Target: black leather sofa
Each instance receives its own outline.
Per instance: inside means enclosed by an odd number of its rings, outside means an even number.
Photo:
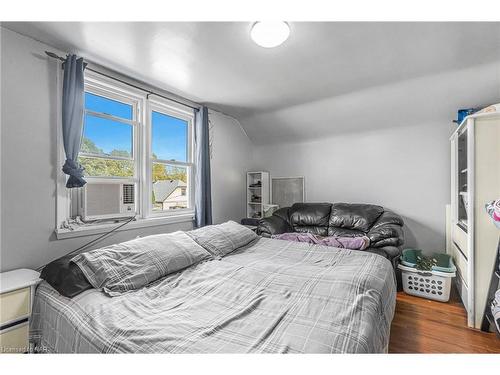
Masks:
[[[401,247],[404,242],[404,236],[402,228],[404,223],[401,217],[393,212],[385,209],[381,206],[366,204],[336,203],[296,203],[290,207],[280,208],[271,217],[260,219],[256,234],[266,237],[278,234],[292,232],[307,232],[322,236],[345,236],[349,237],[366,236],[370,239],[370,247],[364,251],[376,253],[389,259],[395,267],[397,259],[401,253]]]

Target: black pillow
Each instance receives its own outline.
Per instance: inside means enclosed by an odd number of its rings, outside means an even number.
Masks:
[[[56,290],[62,295],[66,297],[71,298],[83,292],[84,291],[92,288],[92,286],[87,280],[83,273],[77,265],[70,261],[76,254],[71,254],[55,260],[45,266],[42,271],[40,277],[46,281]]]

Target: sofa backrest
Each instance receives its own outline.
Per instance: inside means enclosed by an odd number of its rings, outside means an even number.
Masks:
[[[323,236],[327,236],[331,209],[331,203],[294,203],[289,210],[289,222],[295,232],[307,232]]]
[[[367,204],[336,203],[332,204],[328,203],[295,203],[289,208],[279,210],[276,214],[287,221],[295,232],[307,232],[324,236],[331,235],[342,235],[353,236],[366,234],[385,211],[382,206]]]
[[[403,219],[399,215],[378,205],[341,203],[298,203],[288,207],[281,208],[274,212],[272,216],[260,220],[257,233],[264,237],[270,237],[276,234],[291,232],[306,232],[323,236],[335,236],[350,237],[367,236],[370,240],[370,248],[384,248],[386,252],[391,247],[395,248],[404,245]],[[388,254],[392,257],[399,255],[397,248],[394,254]]]
[[[353,230],[358,230],[364,232],[368,232],[375,222],[381,216],[384,211],[382,206],[367,204],[336,203],[335,203],[334,203],[331,210],[331,214],[329,222],[329,226],[337,228],[341,228]]]

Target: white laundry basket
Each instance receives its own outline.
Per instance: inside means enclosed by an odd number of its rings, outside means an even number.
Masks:
[[[422,271],[400,264],[398,266],[402,273],[403,291],[408,294],[444,302],[449,301],[452,279],[456,276],[455,272],[424,271]]]

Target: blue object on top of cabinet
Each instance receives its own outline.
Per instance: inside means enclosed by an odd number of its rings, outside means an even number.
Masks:
[[[459,109],[457,113],[457,120],[455,121],[453,121],[460,125],[464,118],[478,111],[483,108],[470,108],[466,109]]]

